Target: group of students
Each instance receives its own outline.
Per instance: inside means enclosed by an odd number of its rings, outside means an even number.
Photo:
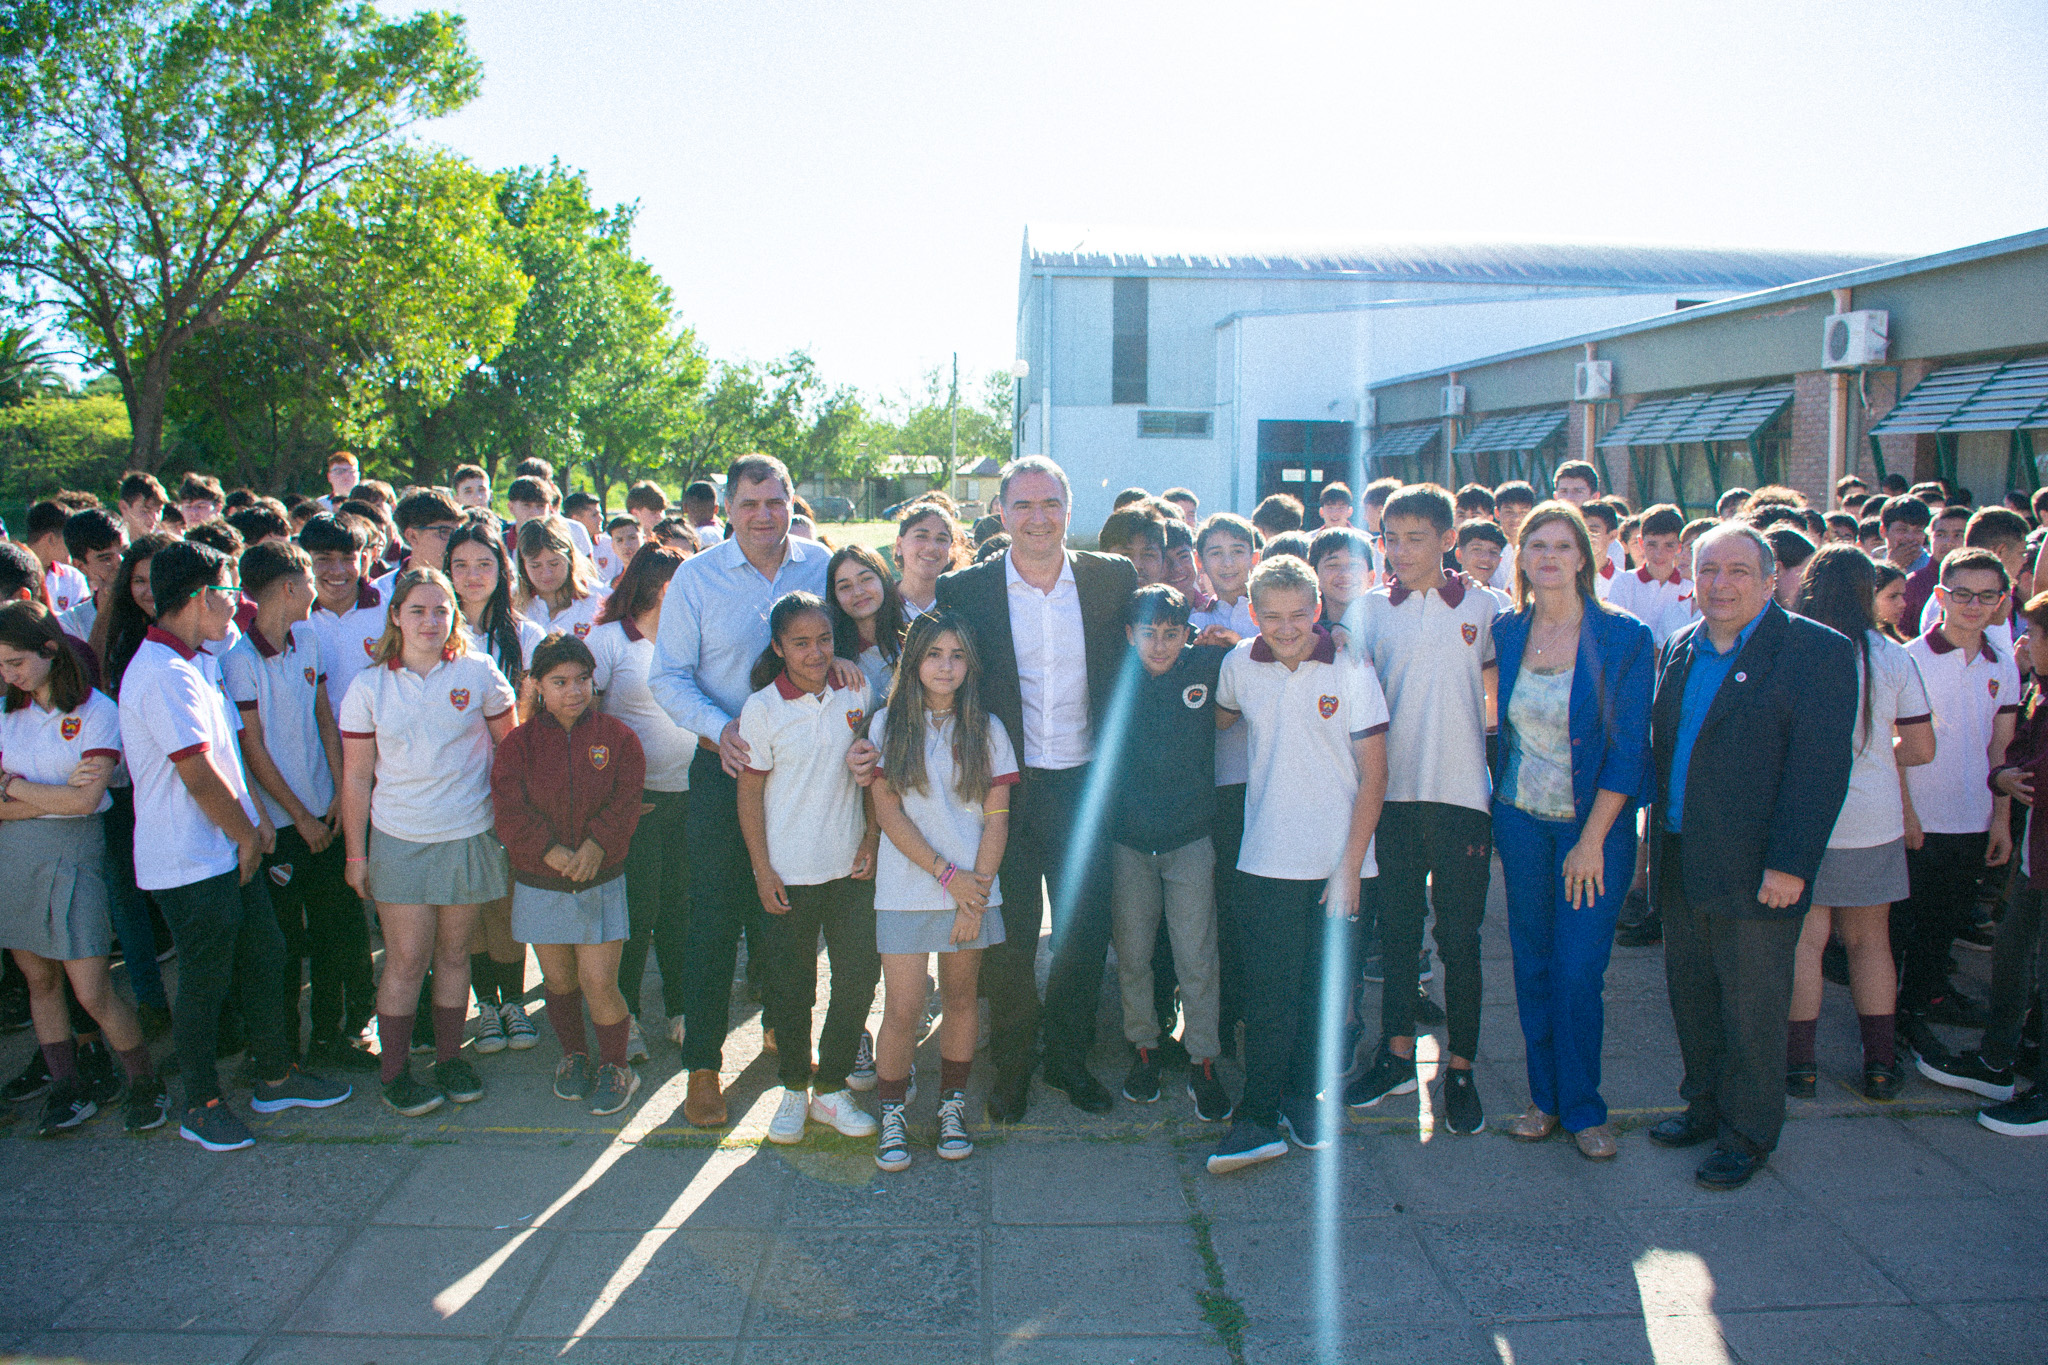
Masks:
[[[1496,848],[1502,855],[1532,1104],[1509,1131],[1531,1141],[1564,1129],[1592,1160],[1619,1150],[1599,1093],[1603,976],[1630,901],[1648,888],[1651,695],[1660,649],[1697,619],[1693,555],[1740,528],[1784,607],[1853,640],[1858,699],[1851,780],[1806,910],[1785,1029],[1787,1093],[1814,1093],[1813,1035],[1830,941],[1839,935],[1864,1036],[1866,1095],[1893,1098],[1907,1056],[1927,1078],[1999,1101],[1981,1120],[2002,1133],[2048,1133],[2040,1088],[2014,1100],[2036,1042],[2039,903],[2026,810],[2048,743],[2034,672],[2048,661],[2048,595],[2023,601],[2039,532],[2009,508],[1956,513],[1937,487],[1881,497],[1877,561],[1858,517],[1814,513],[1789,489],[1746,493],[1716,521],[1603,501],[1591,465],[1561,465],[1544,501],[1527,485],[1326,487],[1313,536],[1292,498],[1198,521],[1192,492],[1122,494],[1092,554],[1071,552],[1050,589],[1023,584],[1011,544],[1066,532],[1066,476],[1042,458],[1006,468],[998,512],[967,533],[942,495],[904,509],[892,555],[816,542],[779,462],[750,456],[728,473],[724,525],[635,485],[621,517],[558,502],[551,469],[522,467],[501,521],[481,468],[458,468],[450,489],[378,494],[337,454],[328,499],[272,508],[187,479],[176,500],[184,537],[160,530],[165,494],[147,474],[124,479],[116,508],[38,503],[26,545],[0,550],[0,856],[31,873],[0,886],[0,940],[19,965],[40,1050],[7,1097],[44,1097],[42,1130],[63,1132],[117,1101],[131,1131],[163,1125],[173,1109],[145,1039],[168,1020],[183,1084],[180,1133],[213,1151],[254,1141],[221,1092],[215,1056],[242,1039],[256,1112],[340,1104],[372,1069],[391,1108],[414,1117],[485,1093],[463,1046],[475,997],[474,1055],[535,1046],[523,964],[532,946],[559,1056],[553,1092],[600,1115],[620,1112],[640,1088],[640,989],[651,948],[698,1125],[727,1122],[718,1080],[739,936],[784,1091],[767,1136],[799,1143],[810,1120],[875,1141],[883,1170],[910,1164],[914,1063],[936,964],[941,1069],[934,1152],[965,1158],[979,993],[995,1000],[1038,939],[1037,884],[1005,915],[1013,797],[1073,769],[1098,793],[1081,862],[1100,866],[1131,1062],[1122,1096],[1156,1102],[1164,1069],[1181,1066],[1198,1116],[1231,1126],[1208,1163],[1218,1173],[1332,1142],[1336,1096],[1357,1114],[1418,1088],[1417,1025],[1446,1025],[1440,1115],[1451,1134],[1479,1133],[1480,935]],[[1011,580],[1014,674],[988,672],[989,633],[944,592],[946,574],[1000,557]],[[1112,687],[1054,666],[1071,625],[1121,631]],[[1977,1008],[1949,983],[1953,944],[1996,942],[1993,1003]],[[1988,868],[2003,868],[2018,833],[2021,879],[1993,933],[1970,919]],[[1110,1103],[1079,1057],[1056,1058],[1048,1019],[1046,1081],[1090,1111]],[[1050,869],[1056,986],[1064,986],[1073,909]],[[174,1007],[155,972],[153,905],[181,957]],[[814,1059],[810,1027],[821,936],[832,990]],[[1929,1025],[1982,1026],[1981,1047],[1953,1053]],[[108,950],[118,933],[137,1012],[112,986]],[[1368,981],[1381,984],[1377,1040],[1360,1055]],[[1431,915],[1445,1005],[1425,992]],[[990,1113],[1021,1115],[1006,1065]],[[1026,697],[1014,735],[991,697]],[[382,975],[373,975],[366,904],[383,937]],[[1234,1101],[1217,1066],[1235,1054],[1244,1080]],[[1034,1036],[994,1040],[1007,1059],[1037,1049]]]

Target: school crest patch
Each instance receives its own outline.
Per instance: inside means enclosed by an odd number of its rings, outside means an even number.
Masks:
[[[866,718],[866,714],[863,708],[853,708],[845,711],[845,717],[851,731],[858,732],[862,723]]]
[[[1999,680],[1995,678],[1988,680],[1987,686],[1990,696],[1995,700],[1999,693]]]
[[[81,732],[82,726],[81,718],[74,716],[67,716],[60,721],[60,732],[63,740],[68,742],[76,739]]]
[[[366,657],[374,659],[376,641],[366,638],[361,641],[362,647]]]
[[[279,863],[272,866],[269,871],[269,876],[274,883],[281,887],[288,885],[294,874],[294,865],[287,863]]]
[[[1478,631],[1476,624],[1468,622],[1461,625],[1461,634],[1465,643],[1469,646],[1475,643]]]
[[[1339,706],[1339,698],[1332,695],[1321,695],[1318,701],[1318,709],[1320,716],[1324,719],[1329,719],[1335,715]]]
[[[1185,688],[1181,695],[1184,706],[1190,709],[1200,709],[1209,697],[1209,690],[1206,684],[1196,683]]]
[[[593,745],[589,750],[589,758],[594,768],[601,771],[608,766],[610,756],[609,747],[602,745]]]
[[[472,696],[467,688],[456,688],[451,690],[449,697],[452,705],[459,711],[465,711],[470,702]]]
[[[304,678],[308,686],[314,686],[317,682],[315,670],[312,666],[307,666],[303,671]]]
[[[575,637],[581,639],[587,637],[591,628],[590,623],[578,623],[572,629]]]

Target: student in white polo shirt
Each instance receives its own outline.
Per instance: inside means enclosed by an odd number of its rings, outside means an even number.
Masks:
[[[111,603],[125,542],[121,524],[113,515],[96,507],[73,512],[64,525],[64,542],[71,561],[85,574],[89,591],[68,608],[56,608],[65,632],[80,640],[90,640],[101,608]]]
[[[1260,635],[1237,645],[1223,662],[1216,695],[1218,726],[1228,729],[1241,717],[1249,733],[1249,784],[1245,835],[1238,861],[1241,929],[1257,948],[1243,962],[1246,1020],[1244,1089],[1232,1128],[1206,1163],[1217,1174],[1285,1155],[1282,1127],[1304,1148],[1325,1148],[1337,1136],[1318,1109],[1317,1094],[1333,1089],[1343,1061],[1321,1051],[1326,952],[1343,957],[1362,877],[1377,875],[1372,850],[1387,780],[1387,708],[1371,664],[1351,660],[1317,624],[1320,606],[1314,573],[1296,558],[1281,555],[1260,565],[1249,582]]]
[[[1480,1023],[1481,981],[1479,934],[1489,888],[1492,842],[1491,793],[1484,734],[1495,686],[1492,628],[1497,602],[1468,578],[1443,574],[1442,555],[1454,541],[1452,497],[1435,485],[1411,485],[1387,500],[1382,519],[1383,549],[1394,581],[1367,594],[1358,642],[1377,670],[1392,717],[1388,743],[1390,778],[1384,815],[1379,902],[1383,964],[1382,1043],[1372,1068],[1347,1086],[1346,1103],[1361,1108],[1417,1088],[1414,1035],[1418,959],[1425,916],[1434,909],[1436,950],[1443,961],[1449,1056],[1443,1079],[1443,1110],[1450,1133],[1481,1132],[1485,1119],[1472,1074]]]
[[[316,599],[307,619],[317,639],[331,700],[344,698],[356,676],[364,670],[384,632],[387,614],[383,597],[365,578],[368,563],[369,529],[366,523],[351,514],[320,514],[309,519],[297,538],[312,563]]]
[[[305,619],[314,599],[310,558],[298,545],[270,541],[245,550],[241,560],[242,590],[257,603],[256,615],[220,663],[226,690],[241,712],[241,751],[259,798],[277,832],[275,847],[265,855],[265,871],[286,941],[285,1018],[287,1038],[296,1054],[300,1038],[298,962],[312,959],[308,1063],[334,1070],[374,1070],[377,1062],[349,1041],[350,1021],[366,1019],[374,1004],[368,929],[359,902],[347,885],[342,846],[336,832],[339,816],[334,775],[341,767],[341,746],[316,637]]]
[[[1236,918],[1237,861],[1243,836],[1249,759],[1245,727],[1233,727],[1217,734],[1215,756],[1216,809],[1211,838],[1214,846],[1219,984],[1219,1034],[1227,1049],[1245,1010],[1240,970],[1245,951]],[[1232,647],[1258,633],[1251,612],[1248,581],[1259,559],[1256,532],[1247,519],[1232,513],[1215,513],[1204,521],[1196,537],[1197,556],[1216,598],[1209,608],[1190,613],[1196,644]]]
[[[1605,600],[1637,617],[1651,629],[1654,642],[1660,647],[1670,635],[1690,622],[1698,615],[1693,581],[1682,571],[1680,539],[1685,526],[1682,514],[1675,506],[1667,504],[1650,508],[1642,517],[1639,531],[1644,563],[1639,568],[1617,574],[1610,581]]]
[[[1625,572],[1625,554],[1618,543],[1618,532],[1621,518],[1614,508],[1603,500],[1593,498],[1579,507],[1592,538],[1596,559],[1600,566],[1595,577],[1596,593],[1601,601],[1608,599],[1618,578]]]
[[[738,814],[763,910],[773,983],[765,998],[784,1094],[767,1132],[773,1143],[800,1143],[809,1116],[848,1136],[872,1136],[880,1125],[858,1105],[846,1084],[879,978],[873,879],[880,836],[845,760],[848,750],[864,733],[872,703],[865,681],[846,689],[831,685],[834,625],[821,597],[797,590],[780,597],[770,612],[771,643],[755,665],[750,681],[758,685],[743,705],[738,722],[750,755],[739,777]],[[815,999],[817,944],[822,931],[830,958],[832,992],[819,1044],[814,1094],[810,1020]]]
[[[404,556],[397,565],[376,579],[372,585],[381,596],[387,596],[398,574],[408,567],[445,568],[446,551],[451,537],[464,521],[463,511],[446,495],[434,489],[421,489],[408,494],[399,500],[392,512],[392,518],[405,549]]]
[[[263,1114],[293,1107],[326,1107],[349,1098],[351,1088],[298,1070],[289,1058],[282,1016],[284,943],[259,865],[274,833],[250,789],[238,752],[235,720],[212,659],[200,644],[225,638],[239,599],[233,562],[210,547],[179,541],[155,553],[149,568],[157,619],[123,675],[120,706],[122,747],[136,792],[135,867],[140,887],[153,893],[171,928],[179,955],[179,992],[174,1015],[174,1039],[183,1074],[184,1105],[180,1134],[211,1152],[252,1146],[253,1137],[221,1097],[216,1066],[216,1042],[221,1009],[231,985],[237,988],[258,1079],[250,1107]]]
[[[490,659],[463,648],[454,588],[438,569],[412,569],[399,577],[373,662],[351,685],[338,716],[343,745],[342,820],[349,882],[358,894],[376,901],[386,954],[377,999],[384,1099],[401,1114],[418,1117],[450,1099],[465,1103],[482,1097],[482,1080],[459,1054],[470,989],[469,953],[480,905],[511,893],[506,851],[494,836],[490,776],[493,748],[516,724],[514,690]],[[435,1086],[418,1083],[407,1066],[420,985],[431,962]]]
[[[515,609],[550,633],[558,631],[585,638],[593,627],[606,595],[590,560],[572,541],[569,530],[574,524],[551,514],[525,521],[517,532],[519,586],[514,598]]]
[[[1912,895],[1896,908],[1904,958],[1898,1006],[1903,1031],[1917,1051],[1930,1051],[1936,1042],[1926,1026],[1935,1022],[1981,1028],[1983,1009],[1958,993],[1947,978],[1948,955],[1955,936],[1967,925],[1978,881],[1987,866],[2002,866],[2010,855],[2009,796],[1992,794],[1988,776],[2004,759],[2018,712],[2020,680],[2012,654],[1996,648],[1985,634],[1989,624],[2005,619],[2010,582],[2004,564],[1990,549],[1953,550],[1942,562],[1936,591],[1944,617],[1938,626],[1906,647],[1918,667],[1933,709],[1936,753],[1931,763],[1906,769],[1905,835]]]

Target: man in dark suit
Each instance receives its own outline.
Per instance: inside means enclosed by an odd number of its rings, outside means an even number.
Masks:
[[[1088,1113],[1110,1109],[1111,1094],[1086,1068],[1111,930],[1109,841],[1102,829],[1108,794],[1090,789],[1093,754],[1118,678],[1129,657],[1122,621],[1137,579],[1130,561],[1119,556],[1069,551],[1065,544],[1071,500],[1067,477],[1049,458],[1025,457],[1004,468],[999,487],[999,510],[1012,543],[1005,554],[939,579],[936,606],[956,613],[969,625],[981,665],[981,700],[1009,731],[1023,774],[1012,796],[1009,839],[1000,872],[1006,942],[984,952],[981,980],[990,1003],[995,1076],[988,1104],[992,1119],[1013,1122],[1024,1117],[1041,1013],[1035,976],[1042,885],[1053,912],[1052,961],[1043,1008],[1044,1080]]]
[[[1858,700],[1855,652],[1844,636],[1774,604],[1775,560],[1767,541],[1747,524],[1727,523],[1703,536],[1694,549],[1700,621],[1670,637],[1660,656],[1650,724],[1655,781],[1651,821],[1651,888],[1665,927],[1667,987],[1684,1065],[1685,1113],[1653,1126],[1651,1140],[1676,1148],[1717,1140],[1695,1177],[1709,1189],[1732,1190],[1748,1182],[1776,1146],[1785,1115],[1784,1062],[1794,957],[1812,885],[1848,786]]]

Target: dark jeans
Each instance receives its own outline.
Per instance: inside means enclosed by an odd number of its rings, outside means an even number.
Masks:
[[[822,884],[785,887],[791,908],[787,915],[764,915],[764,933],[774,985],[765,1014],[768,1026],[776,1030],[779,1083],[793,1091],[812,1084],[811,1022],[816,990],[817,943],[822,930],[829,958],[831,994],[817,1052],[816,1087],[821,1094],[844,1088],[880,977],[881,964],[877,946],[874,880],[845,878]]]
[[[646,961],[651,942],[660,972],[664,1013],[673,1019],[684,1014],[689,906],[688,792],[642,791],[642,804],[654,807],[641,816],[628,852],[625,867],[630,931],[621,952],[618,983],[631,1013],[640,1015]]]
[[[1231,1032],[1244,1017],[1242,977],[1243,941],[1234,904],[1241,875],[1237,870],[1245,823],[1246,783],[1219,785],[1215,791],[1216,808],[1211,837],[1215,852],[1214,886],[1217,911],[1217,937],[1220,995],[1219,1030],[1225,1052],[1231,1051]]]
[[[154,893],[170,924],[179,955],[179,988],[174,1013],[173,1041],[182,1071],[186,1107],[199,1106],[220,1095],[215,1056],[220,1013],[232,986],[237,992],[257,1075],[265,1080],[284,1076],[288,1060],[282,1008],[286,945],[262,874],[241,886],[238,872],[232,871],[195,883]]]
[[[359,899],[345,881],[345,842],[339,835],[316,855],[295,828],[285,824],[277,830],[275,851],[265,858],[263,871],[285,943],[282,1001],[287,1042],[295,1054],[299,1044],[299,960],[311,958],[310,1039],[321,1042],[341,1035],[345,1021],[366,1020],[375,1010],[368,928]]]
[[[1239,873],[1239,922],[1247,941],[1259,945],[1243,962],[1242,982],[1245,1010],[1245,1080],[1237,1116],[1273,1128],[1283,1099],[1292,1109],[1327,1087],[1344,1067],[1343,1039],[1337,1036],[1326,1051],[1322,1046],[1325,1018],[1341,1018],[1352,972],[1346,962],[1353,931],[1345,918],[1331,919],[1321,903],[1325,881],[1280,880]]]
[[[1902,976],[1897,1008],[1900,1013],[1923,1010],[1933,997],[1946,992],[1950,949],[1957,934],[1971,924],[1978,882],[1986,870],[1984,859],[1989,832],[1965,834],[1926,833],[1921,849],[1908,851],[1910,896],[1895,905],[1892,913],[1893,941],[1902,957]]]
[[[1985,1031],[1982,1048],[1986,1060],[1996,1065],[2009,1065],[2017,1058],[2025,1016],[2044,975],[2038,963],[2044,939],[2041,930],[2044,900],[2048,893],[2015,884],[2005,916],[1998,924],[1993,954],[1990,1008],[1991,1024]]]
[[[1095,1037],[1096,1016],[1111,934],[1110,847],[1097,819],[1083,829],[1084,793],[1093,765],[1061,770],[1026,768],[1013,792],[1008,841],[1000,871],[1006,941],[984,951],[980,977],[991,1007],[992,1051],[999,1078],[1029,1071],[1041,1019],[1047,1065],[1071,1070],[1082,1065]],[[1036,988],[1035,960],[1044,903],[1051,906],[1052,959],[1042,1012]]]
[[[1561,878],[1564,859],[1579,840],[1584,822],[1540,820],[1505,802],[1496,801],[1493,818],[1495,838],[1503,863],[1519,1018],[1525,1041],[1531,1100],[1544,1113],[1558,1115],[1568,1132],[1606,1123],[1609,1112],[1599,1092],[1604,1031],[1604,974],[1611,955],[1617,913],[1632,881],[1637,840],[1632,810],[1616,821],[1603,844],[1603,892],[1590,907],[1573,908]]]
[[[103,818],[106,851],[104,875],[107,887],[112,928],[122,944],[126,974],[137,1005],[168,1008],[168,1001],[156,955],[156,937],[149,910],[148,896],[136,886],[133,852],[135,818],[132,786],[107,789],[112,803]]]
[[[1434,940],[1443,968],[1449,1054],[1470,1060],[1477,1056],[1482,985],[1480,934],[1490,880],[1492,825],[1489,813],[1444,803],[1387,802],[1378,825],[1375,852],[1380,871],[1379,910],[1384,983],[1382,991],[1382,1032],[1385,1037],[1412,1036],[1419,984],[1418,963],[1425,920],[1432,907],[1435,913]]]
[[[1740,918],[1694,910],[1685,897],[1682,882],[1682,839],[1665,833],[1655,896],[1664,927],[1667,988],[1684,1069],[1680,1092],[1695,1115],[1718,1123],[1722,1143],[1766,1154],[1777,1146],[1786,1111],[1785,1067],[1787,1026],[1797,945],[1804,917]]]
[[[768,961],[759,923],[762,916],[749,858],[737,818],[737,781],[723,771],[717,752],[700,748],[691,766],[687,821],[692,840],[688,877],[690,905],[683,958],[681,1004],[685,1027],[682,1055],[685,1070],[719,1069],[730,1018],[731,994],[740,933],[748,933],[750,964]],[[764,993],[773,996],[764,979]]]

